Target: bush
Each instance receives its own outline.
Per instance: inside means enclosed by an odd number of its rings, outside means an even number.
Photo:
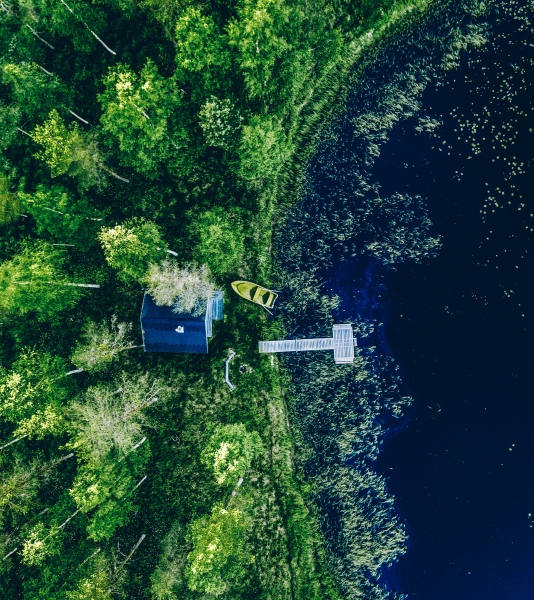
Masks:
[[[228,212],[219,207],[201,214],[197,219],[196,226],[200,240],[196,251],[196,255],[199,261],[208,265],[215,275],[225,275],[234,271],[242,260],[245,248],[243,238],[242,227],[240,219],[229,216]]]

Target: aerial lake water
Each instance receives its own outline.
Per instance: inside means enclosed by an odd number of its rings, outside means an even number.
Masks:
[[[416,193],[426,198],[434,230],[444,237],[439,256],[420,265],[402,267],[388,277],[384,305],[385,335],[389,350],[401,367],[403,382],[415,400],[412,416],[400,434],[387,441],[378,462],[410,530],[409,550],[397,566],[397,587],[416,600],[491,599],[521,600],[532,597],[532,570],[534,562],[534,397],[533,322],[534,132],[534,51],[532,29],[515,12],[499,11],[490,16],[492,31],[487,50],[463,55],[460,68],[450,73],[439,88],[428,88],[422,98],[423,111],[443,122],[434,135],[417,134],[410,119],[394,129],[372,171],[386,195],[392,191]]]
[[[317,487],[319,511],[335,571],[348,598],[357,598],[357,590],[365,587],[367,599],[385,599],[389,589],[417,600],[530,599],[534,556],[534,488],[533,325],[532,294],[534,210],[534,40],[532,3],[495,1],[487,11],[481,2],[471,2],[467,15],[459,3],[450,2],[414,32],[387,44],[380,59],[360,76],[343,114],[334,122],[311,165],[307,191],[279,233],[285,248],[278,261],[286,279],[286,304],[282,311],[293,336],[326,335],[331,322],[353,322],[359,339],[359,367],[334,367],[331,357],[305,356],[283,358],[293,377],[294,413],[310,452],[304,466]]]

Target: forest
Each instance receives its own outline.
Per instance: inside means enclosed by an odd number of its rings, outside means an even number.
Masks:
[[[239,299],[229,287],[233,279],[246,279],[274,287],[282,285],[272,236],[298,195],[321,129],[345,100],[349,76],[369,49],[395,32],[397,25],[425,11],[431,0],[249,0],[192,2],[188,0],[0,0],[0,597],[29,600],[250,598],[304,600],[344,598],[319,526],[315,485],[301,468],[301,433],[291,417],[291,372],[274,357],[258,355],[258,341],[285,337],[290,319]],[[224,320],[215,324],[208,355],[144,353],[139,322],[144,289],[165,306],[180,301],[184,310],[201,310],[213,290],[224,290]],[[224,365],[230,350],[236,353],[229,371],[236,390],[231,391],[224,381]],[[355,539],[353,551],[366,547],[366,540]],[[362,561],[372,570],[381,557]]]

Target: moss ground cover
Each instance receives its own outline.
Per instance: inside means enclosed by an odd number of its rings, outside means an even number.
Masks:
[[[257,354],[257,341],[287,335],[283,324],[233,294],[228,283],[237,277],[272,285],[278,277],[273,261],[272,232],[304,181],[304,168],[315,147],[319,129],[345,97],[349,73],[366,50],[426,9],[430,2],[367,1],[351,3],[266,0],[195,5],[170,2],[39,2],[1,2],[0,168],[1,268],[0,466],[2,473],[0,560],[2,597],[27,599],[138,598],[208,598],[335,599],[343,597],[328,562],[310,485],[295,464],[295,441],[301,434],[288,416],[288,380],[275,359]],[[225,321],[215,324],[208,356],[143,354],[138,326],[144,271],[169,248],[180,264],[206,264],[225,296]],[[80,370],[70,360],[85,333],[117,322],[133,324],[131,341],[110,357],[104,368]],[[245,447],[236,437],[244,431],[257,437],[256,450],[235,461],[243,483],[229,487],[218,483],[204,451],[218,441],[212,455],[220,461]],[[124,253],[110,254],[101,233],[121,227]],[[232,393],[224,382],[224,362],[231,348],[236,354],[229,374],[236,388]],[[225,430],[228,440],[216,436],[225,425],[240,425]],[[103,427],[87,427],[89,414]],[[137,235],[142,225],[151,235]]]

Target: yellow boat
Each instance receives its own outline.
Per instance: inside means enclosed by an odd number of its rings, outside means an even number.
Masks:
[[[272,308],[278,296],[275,292],[256,284],[245,281],[235,281],[231,283],[231,285],[235,292],[239,295],[248,300],[258,304],[266,308]]]

